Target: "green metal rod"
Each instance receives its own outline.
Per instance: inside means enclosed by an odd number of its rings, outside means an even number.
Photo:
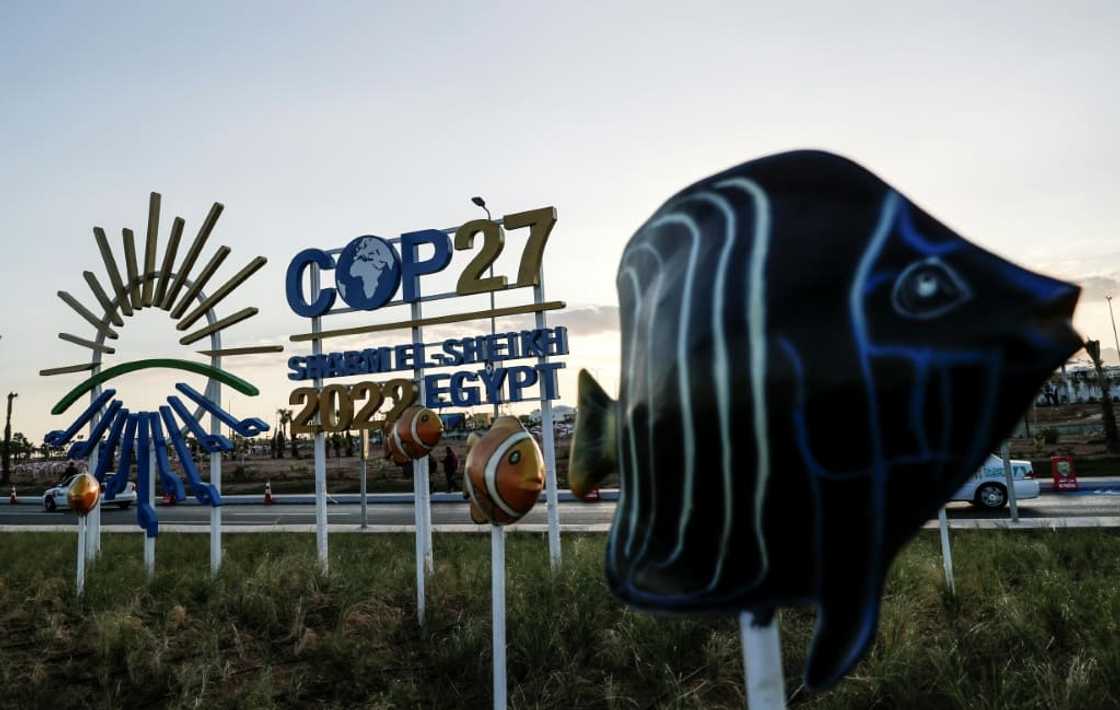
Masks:
[[[98,385],[125,374],[144,369],[160,368],[184,370],[212,378],[248,396],[258,396],[259,390],[248,382],[224,370],[200,363],[178,359],[162,358],[154,358],[123,363],[107,369],[91,377],[73,389],[55,404],[51,411],[54,416],[64,413],[75,401]]]

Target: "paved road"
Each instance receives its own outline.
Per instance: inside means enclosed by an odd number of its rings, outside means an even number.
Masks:
[[[1020,503],[1020,517],[1025,518],[1043,518],[1120,516],[1120,490],[1101,495],[1084,494],[1078,495],[1048,493],[1036,499]],[[315,523],[314,507],[310,505],[231,505],[223,508],[223,522],[233,525],[274,525],[281,524],[306,525]],[[45,513],[36,505],[5,506],[0,506],[0,525],[40,525],[73,522],[74,516],[69,512]],[[560,502],[560,516],[562,524],[585,525],[610,522],[616,504],[610,502],[592,503]],[[369,507],[369,523],[375,525],[408,525],[414,522],[412,504],[380,503]],[[209,523],[209,508],[193,506],[158,506],[157,513],[160,521],[164,524],[205,525]],[[466,524],[470,522],[466,503],[434,503],[432,507],[433,524]],[[996,519],[1010,517],[1006,510],[995,513],[978,510],[965,503],[951,503],[948,509],[949,517],[961,519]],[[331,524],[360,524],[360,505],[344,503],[327,506]],[[106,508],[102,517],[103,524],[135,524],[136,516],[135,509],[124,511]],[[542,502],[523,521],[527,523],[547,524],[546,507]]]

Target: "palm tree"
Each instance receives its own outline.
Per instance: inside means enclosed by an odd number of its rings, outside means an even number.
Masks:
[[[293,413],[291,409],[279,408],[276,412],[278,419],[278,428],[277,435],[279,438],[274,442],[276,451],[277,458],[283,458],[283,440],[287,432],[285,428],[291,423]]]
[[[1105,433],[1107,450],[1111,453],[1120,452],[1120,435],[1118,431],[1108,379],[1104,373],[1099,341],[1090,340],[1085,342],[1085,348],[1093,362],[1102,394],[1101,399],[1103,421]]]

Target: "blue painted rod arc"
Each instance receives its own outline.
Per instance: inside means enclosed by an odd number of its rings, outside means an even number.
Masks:
[[[179,477],[174,474],[167,452],[167,447],[160,420],[160,414],[152,412],[147,415],[149,427],[151,431],[152,443],[156,456],[157,470],[165,496],[171,496],[176,503],[185,499],[185,493],[183,484]]]
[[[269,430],[269,424],[258,418],[248,418],[240,421],[185,383],[177,383],[176,388],[192,400],[242,436],[247,437],[253,437]]]
[[[114,400],[94,427],[88,439],[84,441],[78,441],[72,444],[67,454],[67,458],[72,460],[87,459],[100,440],[104,433],[115,420],[116,414],[124,404],[119,400]]]
[[[205,505],[216,506],[221,506],[221,497],[216,487],[211,484],[203,483],[186,444],[169,407],[161,406],[160,412],[172,443],[176,451],[182,467],[190,485],[191,491],[199,502]]]
[[[63,431],[56,430],[48,433],[45,437],[45,442],[51,446],[65,446],[74,436],[117,392],[113,389],[106,389],[77,417],[70,427]]]
[[[98,459],[94,474],[99,483],[104,483],[104,479],[121,438],[123,429],[130,411],[122,408],[117,412],[107,441],[100,446]]]
[[[195,437],[201,447],[208,453],[224,451],[232,451],[234,447],[233,443],[228,438],[221,434],[209,434],[189,411],[178,397],[172,395],[167,397],[167,401],[179,416],[187,427]]]
[[[158,537],[158,521],[154,508],[149,502],[151,494],[150,463],[151,454],[148,421],[148,413],[142,412],[134,416],[138,417],[137,478],[137,522],[140,528],[144,529],[148,538]]]
[[[116,496],[124,491],[128,481],[131,467],[136,431],[140,418],[139,414],[128,414],[125,426],[120,454],[118,458],[117,472],[106,485],[104,498],[107,502],[114,500]]]

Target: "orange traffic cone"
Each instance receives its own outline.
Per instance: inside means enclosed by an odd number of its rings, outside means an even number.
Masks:
[[[9,502],[13,505],[18,504],[18,501],[16,491],[14,484],[10,488],[10,497]]]
[[[273,504],[273,501],[271,488],[270,481],[266,481],[264,496],[264,504],[269,505]]]

